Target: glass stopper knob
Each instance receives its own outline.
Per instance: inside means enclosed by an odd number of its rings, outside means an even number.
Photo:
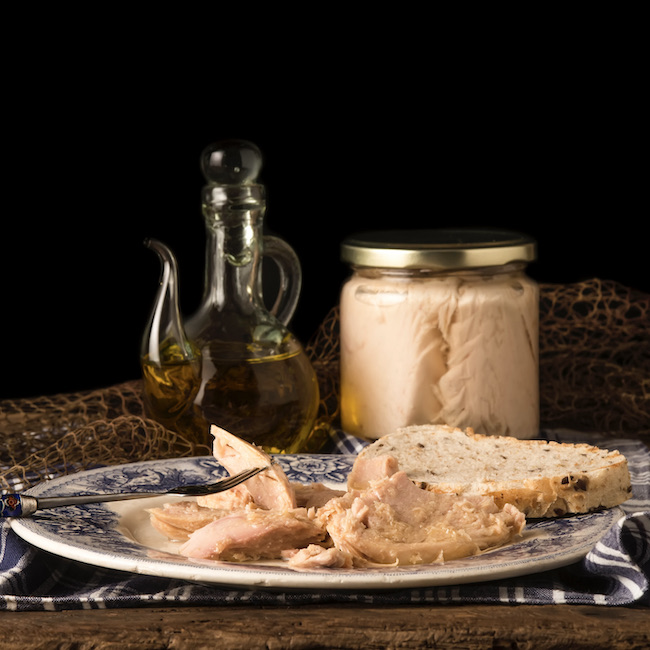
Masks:
[[[201,169],[207,181],[212,184],[223,185],[242,185],[255,183],[262,166],[262,156],[258,147],[253,143],[242,140],[228,140],[211,144],[204,149],[201,156]]]

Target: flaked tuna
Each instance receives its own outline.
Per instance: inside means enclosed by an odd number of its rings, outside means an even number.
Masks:
[[[442,562],[473,555],[509,542],[520,535],[525,523],[525,516],[513,506],[499,508],[491,497],[460,497],[455,495],[430,493],[415,486],[405,473],[400,471],[388,477],[374,482],[366,490],[354,490],[342,497],[332,500],[318,512],[334,545],[340,550],[353,558],[355,565],[406,565]]]

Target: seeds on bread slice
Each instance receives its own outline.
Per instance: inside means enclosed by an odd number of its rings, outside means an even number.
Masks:
[[[435,492],[492,496],[500,507],[507,503],[514,505],[530,518],[562,516],[568,514],[584,513],[621,504],[631,496],[631,482],[626,458],[617,451],[610,451],[586,444],[557,443],[538,440],[521,440],[510,437],[478,435],[470,428],[465,430],[441,425],[420,425],[402,428],[377,440],[360,452],[348,479],[348,489],[367,487],[366,461],[384,456],[392,457],[413,482],[425,489]]]

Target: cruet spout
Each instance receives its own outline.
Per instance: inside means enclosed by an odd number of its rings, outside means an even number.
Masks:
[[[201,355],[199,350],[186,336],[180,312],[178,290],[178,275],[176,259],[171,250],[163,243],[154,239],[147,239],[144,244],[158,255],[161,262],[161,278],[148,326],[142,339],[141,362],[144,383],[145,405],[149,415],[171,429],[182,429],[188,432],[194,431],[193,437],[202,444],[207,444],[207,429],[196,425],[193,404],[201,382]]]
[[[161,264],[161,275],[159,288],[155,299],[148,330],[145,334],[142,345],[142,355],[146,357],[150,363],[166,363],[170,361],[188,361],[193,359],[196,354],[185,333],[180,313],[178,287],[178,272],[176,259],[170,248],[161,241],[154,239],[145,239],[145,245],[158,254]]]

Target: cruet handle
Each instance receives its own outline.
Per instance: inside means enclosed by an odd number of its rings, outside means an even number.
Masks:
[[[273,260],[279,269],[280,275],[280,284],[277,296],[270,312],[282,323],[286,326],[290,321],[295,311],[298,301],[302,283],[302,273],[299,259],[296,253],[288,243],[277,237],[266,235],[263,239],[264,248],[263,255]]]

